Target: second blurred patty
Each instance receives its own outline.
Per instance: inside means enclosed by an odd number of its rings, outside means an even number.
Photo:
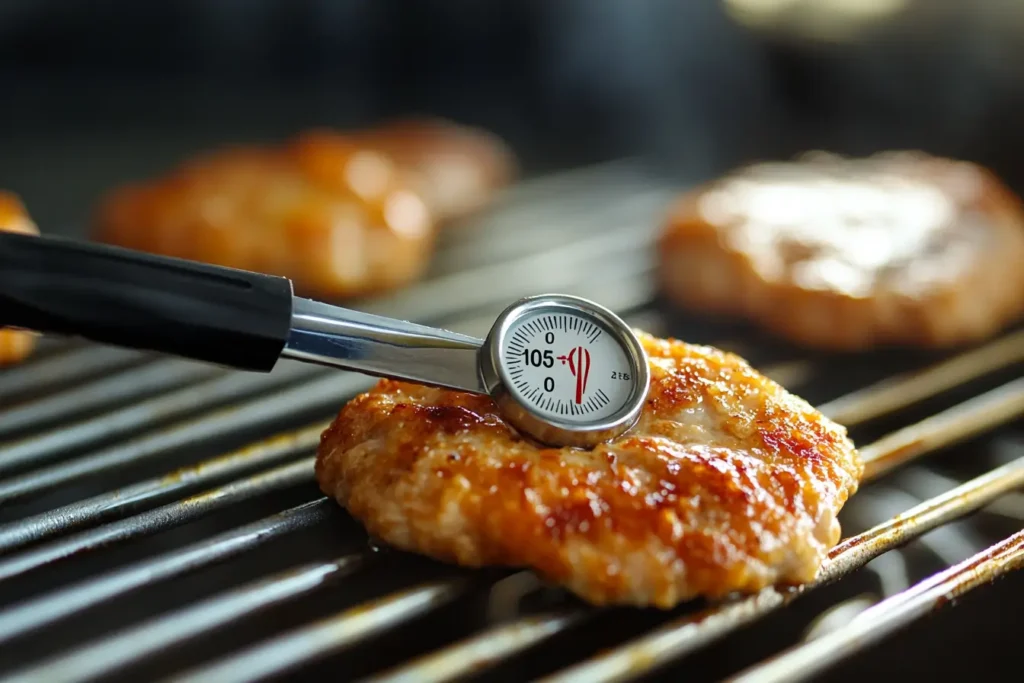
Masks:
[[[893,152],[855,160],[818,152],[792,162],[751,165],[685,195],[674,205],[659,244],[660,280],[667,297],[688,308],[744,316],[799,344],[835,349],[858,349],[890,345],[942,347],[974,342],[991,335],[1024,313],[1024,212],[1019,199],[991,174],[976,165],[909,152]]]
[[[464,137],[478,141],[477,134],[446,123],[443,139],[395,144],[388,150],[386,129],[350,135],[323,130],[308,131],[279,147],[224,148],[189,160],[161,178],[116,189],[103,199],[96,216],[97,239],[129,248],[289,277],[300,294],[325,298],[341,298],[375,293],[404,285],[423,275],[433,252],[438,215],[448,218],[485,205],[500,183],[460,184],[447,178],[455,173],[431,169],[454,157],[465,168],[491,168],[491,160],[483,153],[466,152]],[[405,150],[400,160],[388,151]]]

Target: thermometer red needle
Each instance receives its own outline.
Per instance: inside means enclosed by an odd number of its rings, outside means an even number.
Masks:
[[[590,355],[589,351],[581,346],[578,346],[567,354],[557,358],[564,364],[568,361],[570,371],[576,379],[576,388],[575,403],[581,404],[585,392],[590,370]]]

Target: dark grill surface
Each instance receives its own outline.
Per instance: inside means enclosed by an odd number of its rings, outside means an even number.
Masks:
[[[550,291],[579,294],[608,305],[648,331],[731,348],[847,426],[869,462],[867,481],[843,511],[844,538],[814,586],[713,605],[690,604],[668,613],[651,610],[589,609],[523,570],[465,571],[376,546],[334,502],[322,498],[313,481],[312,457],[322,429],[344,401],[372,383],[363,377],[283,361],[271,375],[254,375],[75,342],[48,340],[30,362],[0,374],[0,670],[23,681],[145,680],[244,681],[272,678],[405,681],[550,679],[566,681],[720,679],[743,671],[751,680],[846,679],[913,673],[972,675],[982,664],[990,677],[1015,660],[1013,624],[1024,596],[1019,576],[981,589],[1024,562],[1024,498],[1014,490],[1024,483],[1024,377],[1024,330],[1010,331],[980,348],[949,355],[897,352],[835,357],[792,349],[740,325],[682,315],[658,301],[651,277],[651,242],[669,199],[679,187],[628,161],[531,181],[508,192],[494,211],[448,233],[430,278],[411,289],[357,307],[482,336],[499,310],[516,297]],[[917,619],[954,601],[965,603],[926,621]],[[937,638],[950,638],[952,647],[935,648]]]

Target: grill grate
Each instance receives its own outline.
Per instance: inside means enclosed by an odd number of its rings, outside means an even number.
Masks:
[[[939,494],[839,544],[814,584],[671,613],[624,618],[622,610],[589,609],[539,584],[529,572],[467,572],[368,545],[361,531],[315,489],[311,456],[327,420],[347,398],[371,385],[367,378],[284,361],[268,376],[231,373],[218,368],[91,345],[48,341],[34,360],[0,375],[0,557],[0,668],[14,680],[72,681],[176,677],[171,680],[252,681],[298,671],[315,661],[344,661],[350,676],[392,681],[441,681],[477,675],[520,681],[527,670],[557,681],[617,681],[649,676],[826,585],[848,583],[852,574],[876,558],[897,557],[903,547],[979,510],[990,509],[1019,527],[1021,507],[1008,495],[1024,484],[1024,453],[1012,430],[1024,410],[1024,329],[950,357],[919,358],[893,352],[842,360],[800,353],[737,326],[683,318],[659,306],[651,279],[650,242],[674,187],[625,162],[535,181],[513,189],[491,215],[446,235],[431,278],[414,288],[360,305],[366,310],[481,335],[508,300],[552,289],[600,300],[647,330],[730,347],[852,429],[868,463],[863,490],[847,506],[871,505],[870,487],[892,487],[890,471],[966,440],[974,450],[1011,449],[972,478],[917,467],[917,487]],[[741,680],[796,680],[821,671],[956,596],[1018,567],[1024,556],[1021,535],[1012,535],[945,571],[897,589],[852,620],[810,639],[743,673]],[[554,641],[610,619],[619,622],[606,652],[543,652]],[[380,656],[381,638],[397,654]]]

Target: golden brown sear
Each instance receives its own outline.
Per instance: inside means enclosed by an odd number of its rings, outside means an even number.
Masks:
[[[139,250],[284,276],[292,279],[298,292],[308,296],[334,298],[364,295],[401,286],[421,276],[430,261],[435,237],[434,222],[424,202],[407,175],[386,156],[337,133],[313,131],[281,147],[225,149],[190,160],[163,178],[114,190],[102,203],[96,219],[97,237],[103,241]]]
[[[987,338],[1024,313],[1024,215],[1020,200],[989,172],[973,164],[908,152],[892,152],[854,160],[823,153],[809,154],[793,162],[751,165],[683,196],[674,206],[659,245],[661,286],[669,298],[691,309],[744,316],[795,342],[823,348],[851,350],[890,345],[953,346]]]
[[[28,215],[23,205],[17,196],[9,192],[0,191],[0,231],[7,231],[34,235],[38,235],[39,231]],[[35,344],[35,337],[31,332],[9,329],[0,329],[0,366],[8,365],[21,361],[30,354]]]
[[[360,141],[391,156],[397,163],[415,173],[428,204],[442,222],[463,217],[488,205],[498,191],[510,182],[516,173],[516,165],[513,154],[501,139],[485,131],[437,119],[406,119],[389,122],[359,135]]]
[[[650,393],[639,423],[625,435],[591,450],[544,448],[524,438],[503,421],[492,401],[485,397],[387,380],[347,404],[322,437],[315,468],[320,487],[363,523],[371,534],[397,547],[467,566],[500,565],[532,568],[545,579],[563,585],[591,603],[668,607],[695,596],[720,597],[734,591],[754,591],[771,584],[813,580],[826,554],[841,536],[836,513],[857,489],[863,466],[844,429],[757,372],[736,355],[639,333],[652,371]]]

